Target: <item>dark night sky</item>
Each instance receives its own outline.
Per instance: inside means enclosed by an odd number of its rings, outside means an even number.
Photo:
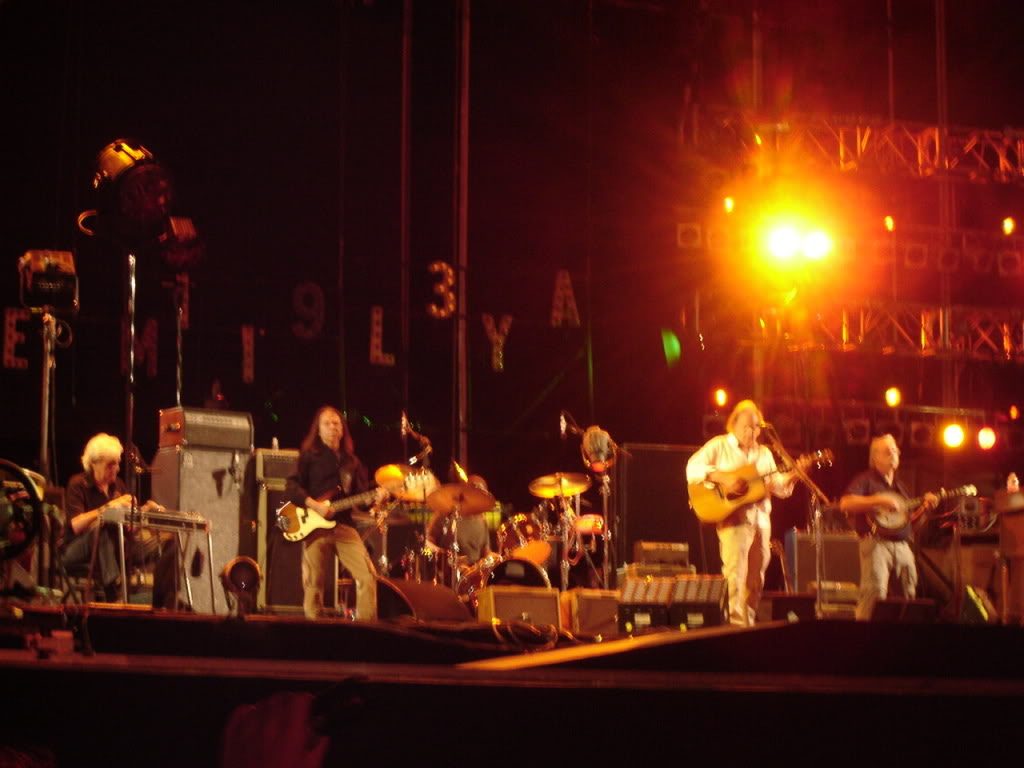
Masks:
[[[83,295],[73,345],[58,353],[56,422],[61,482],[73,471],[83,439],[97,430],[123,431],[117,340],[123,260],[111,246],[76,233],[75,216],[93,203],[89,188],[96,152],[115,137],[137,137],[175,174],[178,213],[192,216],[206,243],[206,260],[193,272],[192,323],[185,340],[185,403],[200,404],[218,377],[232,407],[254,413],[257,445],[296,445],[315,405],[345,397],[363,455],[371,466],[401,458],[395,426],[403,403],[401,371],[367,364],[369,306],[385,307],[385,349],[399,349],[398,190],[400,2],[94,2],[0,1],[0,145],[5,191],[0,221],[0,251],[12,264],[0,286],[0,305],[17,306],[15,259],[29,247],[75,250]],[[684,264],[673,246],[677,206],[695,182],[683,172],[676,136],[686,87],[703,103],[742,107],[750,102],[750,2],[477,1],[473,5],[470,177],[470,278],[474,468],[495,478],[499,495],[520,499],[530,477],[559,469],[580,470],[576,448],[556,440],[557,412],[568,407],[582,424],[596,419],[621,442],[699,442],[704,391],[715,371],[746,372],[733,355],[697,354],[684,336],[684,365],[666,368],[658,330],[678,327],[686,294],[702,281],[700,265]],[[451,329],[423,312],[432,295],[427,263],[452,259],[453,6],[450,2],[414,2],[411,226],[412,280],[409,411],[438,445],[438,467],[448,460],[451,425]],[[833,3],[764,0],[764,106],[773,119],[794,112],[884,115],[887,109],[885,2]],[[950,122],[996,128],[1024,123],[1017,76],[1022,25],[1017,3],[948,1]],[[934,18],[931,0],[894,0],[896,118],[932,123],[936,120]],[[155,266],[144,265],[139,315],[160,320],[159,375],[140,381],[137,437],[144,456],[152,453],[157,409],[173,400],[173,348],[167,295]],[[24,348],[30,370],[0,372],[7,410],[2,455],[32,466],[37,451],[39,355],[33,329]],[[554,272],[569,268],[581,311],[593,318],[595,365],[594,413],[589,410],[582,330],[549,328]],[[322,287],[327,302],[324,328],[314,341],[295,338],[294,289],[308,280]],[[481,312],[514,315],[504,374],[491,371]],[[239,325],[257,327],[256,380],[241,382]],[[977,391],[992,393],[999,370],[970,377]],[[339,231],[344,234],[344,302],[338,302]],[[345,382],[339,382],[339,329],[343,329]],[[1017,189],[1006,189],[999,205],[1017,206]],[[585,283],[588,254],[594,279]]]

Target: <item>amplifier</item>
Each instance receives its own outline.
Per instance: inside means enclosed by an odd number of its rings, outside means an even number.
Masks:
[[[286,481],[288,477],[296,472],[299,451],[286,449],[256,449],[256,480],[269,486],[277,485],[271,481]]]
[[[696,567],[692,565],[687,566],[676,564],[652,563],[628,563],[616,569],[617,585],[624,585],[627,580],[647,577],[664,578],[672,578],[696,573]]]
[[[575,588],[561,593],[562,626],[575,634],[599,635],[603,637],[615,636],[618,632],[618,613],[620,594],[618,590],[610,590]]]
[[[669,626],[668,605],[675,579],[671,577],[629,577],[622,581],[622,595],[619,610],[619,630],[627,634],[636,634],[655,628]]]
[[[248,413],[186,407],[176,407],[159,410],[159,448],[184,446],[252,451],[253,443],[253,425],[252,416]]]
[[[558,590],[544,587],[500,586],[487,586],[479,591],[478,619],[482,622],[489,623],[495,619],[507,621],[522,621],[538,626],[551,625],[561,630],[561,616]]]
[[[633,548],[633,559],[634,563],[653,564],[669,564],[689,566],[689,544],[680,542],[669,542],[635,541]]]
[[[860,579],[859,540],[856,534],[852,533],[824,533],[822,537],[824,548],[822,564],[824,568],[823,581],[847,582],[859,585]],[[785,544],[786,562],[792,587],[797,592],[811,591],[810,583],[816,580],[816,549],[814,535],[792,528],[785,531]]]

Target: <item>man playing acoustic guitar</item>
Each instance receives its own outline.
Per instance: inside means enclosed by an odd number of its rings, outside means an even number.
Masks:
[[[900,452],[893,435],[887,434],[872,440],[869,451],[869,469],[854,477],[840,501],[840,510],[848,515],[861,538],[859,547],[861,576],[859,600],[856,609],[856,619],[869,620],[876,600],[887,598],[890,577],[895,573],[905,598],[915,598],[918,578],[914,553],[910,543],[913,536],[912,520],[916,518],[916,510],[907,510],[909,494],[894,474],[899,465]],[[938,503],[938,495],[927,492],[917,506],[920,511],[935,508]]]
[[[686,469],[688,483],[716,484],[726,498],[746,496],[749,472],[740,474],[735,471],[750,466],[756,469],[755,475],[764,485],[765,494],[750,495],[751,501],[739,506],[717,525],[723,573],[727,581],[729,593],[729,618],[731,623],[746,626],[754,624],[758,604],[763,590],[765,574],[770,558],[771,522],[771,494],[784,499],[793,493],[795,476],[792,472],[780,473],[771,450],[757,442],[763,421],[761,412],[752,400],[743,400],[735,406],[726,423],[727,433],[712,438],[689,459]]]

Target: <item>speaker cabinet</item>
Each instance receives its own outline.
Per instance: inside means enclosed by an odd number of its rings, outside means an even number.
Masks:
[[[918,623],[933,623],[937,615],[937,607],[935,601],[930,599],[918,599],[889,598],[881,600],[877,600],[872,608],[871,621],[881,622]]]
[[[248,451],[174,446],[159,449],[152,463],[152,498],[167,508],[200,514],[212,524],[213,563],[208,562],[205,537],[183,534],[185,562],[191,588],[193,609],[198,613],[213,613],[226,614],[227,609],[219,582],[219,572],[233,557],[255,551],[255,527],[251,521],[244,521],[242,513],[244,477],[250,457]],[[209,579],[209,568],[213,569],[215,587],[211,594]]]
[[[552,625],[561,630],[561,616],[559,590],[541,587],[503,586],[488,586],[479,591],[478,619],[486,624],[495,619],[506,621],[522,621],[539,626]]]
[[[296,471],[299,452],[295,450],[279,450],[257,449],[255,453],[255,483],[257,502],[256,514],[258,537],[257,561],[263,575],[257,600],[257,609],[275,612],[297,612],[302,610],[303,595],[301,576],[302,543],[286,541],[276,524],[275,513],[287,500],[285,492],[287,477]],[[325,600],[333,595],[333,590],[325,590]]]
[[[824,545],[824,567],[823,582],[843,582],[860,584],[859,540],[855,533],[824,533],[823,537]],[[813,535],[793,528],[786,531],[785,538],[785,549],[789,576],[793,589],[798,592],[811,592],[811,583],[817,579],[815,560],[816,549]]]
[[[718,573],[721,567],[717,541],[713,526],[702,526],[688,506],[685,472],[686,462],[699,446],[631,443],[623,445],[616,467],[613,496],[618,523],[616,534],[616,554],[618,563],[627,562],[639,541],[684,542],[688,545],[688,559],[704,573]]]
[[[618,635],[618,624],[619,594],[618,590],[606,590],[577,588],[561,593],[561,625],[576,634],[599,635],[606,637]]]
[[[428,582],[419,582],[379,578],[377,582],[378,614],[379,619],[389,619],[408,616],[425,621],[444,621],[465,622],[471,619],[468,609],[449,588]]]

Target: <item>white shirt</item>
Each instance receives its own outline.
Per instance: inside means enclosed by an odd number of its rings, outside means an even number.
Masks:
[[[744,508],[745,516],[748,522],[753,522],[758,512],[771,513],[771,494],[781,498],[786,498],[792,495],[794,488],[792,480],[778,473],[774,456],[766,446],[757,443],[749,450],[742,449],[735,435],[728,433],[713,438],[691,456],[686,465],[686,478],[688,483],[701,482],[706,481],[709,474],[715,471],[728,471],[735,470],[743,466],[753,464],[764,481],[769,493],[765,498]]]

